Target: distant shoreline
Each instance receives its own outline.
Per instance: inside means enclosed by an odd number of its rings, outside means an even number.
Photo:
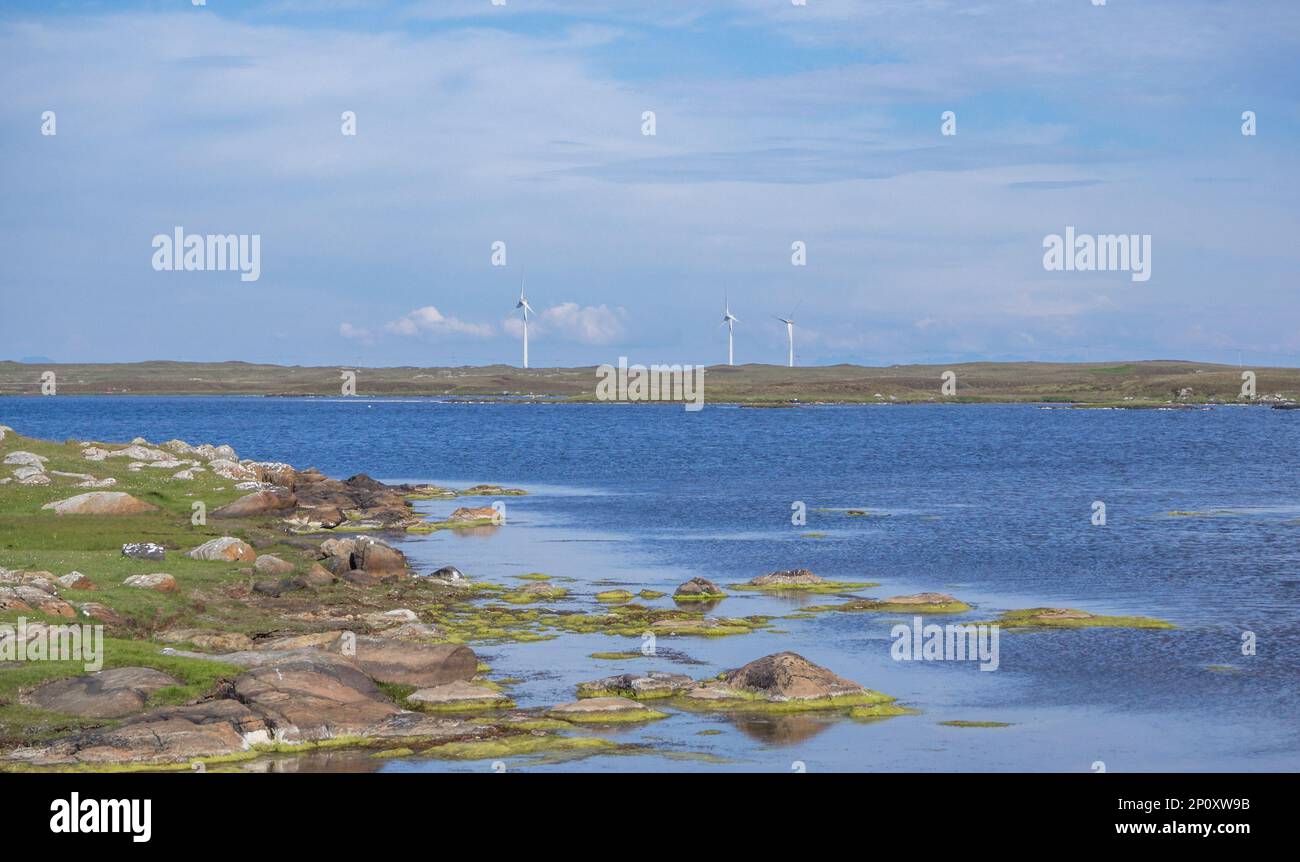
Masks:
[[[1217,404],[1284,404],[1300,400],[1300,369],[1256,366],[1251,368],[1177,360],[1071,363],[990,362],[874,367],[851,365],[794,367],[767,365],[709,366],[705,375],[706,403],[769,406],[809,404],[950,403],[1010,403],[1100,407],[1151,407]],[[231,362],[214,363],[158,362],[95,364],[34,364],[0,361],[0,396],[41,395],[52,386],[55,395],[174,396],[352,397],[342,391],[346,372],[354,373],[356,397],[429,397],[513,403],[596,403],[597,367],[523,369],[502,365],[489,366],[368,368],[353,366],[285,366]]]

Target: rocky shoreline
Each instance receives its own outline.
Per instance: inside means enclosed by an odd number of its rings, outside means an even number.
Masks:
[[[737,636],[770,627],[771,617],[720,617],[713,612],[730,590],[836,595],[844,601],[803,611],[961,613],[971,605],[939,592],[870,600],[856,593],[875,584],[827,581],[804,569],[775,572],[724,587],[696,577],[679,586],[668,608],[641,604],[665,595],[657,591],[604,590],[580,610],[552,608],[569,590],[542,572],[521,576],[522,586],[479,582],[449,564],[427,574],[413,571],[396,538],[433,529],[510,529],[492,506],[460,506],[444,521],[428,522],[412,501],[519,496],[525,491],[484,485],[459,490],[426,485],[387,485],[360,474],[342,481],[280,463],[239,459],[231,446],[135,440],[128,444],[38,441],[0,425],[0,513],[8,525],[0,554],[0,624],[23,622],[23,638],[36,638],[76,622],[104,626],[103,669],[88,671],[72,661],[25,661],[0,636],[0,770],[237,769],[258,758],[333,748],[357,749],[375,756],[474,759],[520,754],[567,757],[638,749],[578,730],[661,720],[673,710],[735,714],[831,713],[851,719],[875,719],[915,712],[790,651],[759,657],[732,671],[702,679],[658,669],[593,679],[576,686],[575,700],[520,710],[509,692],[511,680],[495,679],[473,645],[544,640],[572,632],[672,638]],[[1099,617],[1069,609],[1040,608],[1008,614],[1006,623],[1023,628],[1115,625],[1165,627],[1159,620]]]

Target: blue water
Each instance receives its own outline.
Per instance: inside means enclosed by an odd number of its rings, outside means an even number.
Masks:
[[[868,723],[818,717],[751,722],[687,713],[612,737],[651,745],[645,752],[542,766],[521,760],[510,769],[789,771],[797,760],[809,770],[1089,770],[1100,760],[1108,771],[1300,769],[1300,463],[1300,414],[1252,407],[1154,411],[1041,409],[1035,406],[831,406],[781,410],[709,406],[697,414],[666,406],[444,403],[431,400],[61,397],[0,400],[0,422],[38,437],[231,443],[243,457],[284,461],[341,477],[362,471],[380,479],[503,484],[527,487],[530,496],[507,499],[508,526],[464,535],[444,533],[407,541],[402,548],[422,570],[452,563],[472,577],[497,582],[534,570],[572,579],[570,607],[591,609],[597,580],[667,590],[697,574],[726,585],[777,569],[805,567],[828,579],[882,582],[867,594],[881,596],[930,590],[953,593],[977,608],[965,620],[988,620],[1004,609],[1055,605],[1168,619],[1178,631],[1109,630],[1003,633],[997,672],[958,662],[895,662],[889,654],[891,626],[910,617],[822,613],[811,619],[774,621],[777,630],[724,639],[660,638],[661,658],[616,662],[588,659],[592,651],[637,649],[639,639],[569,635],[548,642],[479,648],[498,676],[524,679],[512,692],[523,707],[572,700],[575,682],[625,670],[665,669],[705,676],[787,648],[919,710],[921,714]],[[726,598],[716,613],[732,616],[796,611],[799,601],[744,593]],[[384,769],[481,770],[489,765],[406,761]],[[951,720],[1011,721],[1011,728],[984,729],[940,727]],[[807,505],[807,526],[791,525],[794,502]],[[1093,501],[1106,503],[1107,525],[1092,525]],[[1255,633],[1257,655],[1241,654],[1244,631]],[[867,508],[880,517],[847,518],[846,508]],[[420,507],[436,514],[451,504],[433,501]]]

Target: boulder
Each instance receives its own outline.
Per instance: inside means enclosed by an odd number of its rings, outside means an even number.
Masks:
[[[76,607],[81,616],[97,620],[108,625],[121,625],[127,623],[127,618],[113,609],[101,603],[93,602],[79,603]]]
[[[405,574],[407,569],[406,558],[401,552],[382,542],[366,537],[357,540],[356,548],[351,555],[351,568],[363,569],[375,575],[396,574]]]
[[[650,709],[634,700],[620,697],[595,697],[557,705],[546,711],[547,716],[573,722],[586,723],[597,723],[652,720],[666,717],[665,713]]]
[[[278,579],[264,579],[256,581],[251,588],[256,593],[273,597],[279,597],[287,593],[308,589],[308,584],[303,578],[282,578]]]
[[[709,601],[724,598],[726,594],[722,589],[712,582],[702,577],[696,577],[678,586],[674,594],[674,599],[680,601]]]
[[[130,576],[123,581],[123,586],[141,589],[147,589],[162,592],[179,592],[179,586],[173,575],[165,573],[155,573],[151,574],[143,574]]]
[[[238,481],[256,481],[256,472],[232,460],[218,458],[210,461],[208,467],[211,471],[222,478]]]
[[[66,589],[81,590],[93,590],[97,589],[96,585],[85,575],[76,571],[74,571],[55,579],[59,586]]]
[[[44,463],[48,461],[48,458],[24,451],[14,451],[6,455],[2,463],[8,465],[16,465],[34,467],[43,470]]]
[[[59,515],[100,515],[117,516],[138,514],[157,510],[155,506],[139,500],[127,493],[98,491],[85,493],[66,499],[45,504],[42,509],[52,510]]]
[[[471,522],[487,520],[491,521],[498,517],[497,511],[491,507],[459,507],[453,511],[449,517],[449,520],[455,522]]]
[[[386,697],[366,674],[344,662],[332,661],[322,656],[292,658],[254,668],[234,680],[234,695],[241,702],[265,717],[274,728],[277,736],[288,741],[317,740],[362,733],[370,726],[396,716],[401,710]]]
[[[800,586],[808,586],[826,583],[824,579],[816,575],[809,570],[803,568],[774,572],[756,577],[749,581],[750,586],[771,587],[795,585]]]
[[[164,547],[158,544],[150,542],[135,542],[123,544],[121,555],[134,559],[157,561],[163,560],[166,552]]]
[[[24,699],[30,704],[56,712],[90,718],[119,718],[143,710],[152,692],[164,687],[180,685],[181,681],[155,669],[139,667],[127,667],[105,670],[88,675],[48,682],[31,691]]]
[[[17,473],[26,469],[34,470],[34,468],[20,468],[20,470],[15,472],[18,484],[26,486],[41,486],[48,485],[52,483],[50,476],[43,472],[38,471],[32,472],[27,472],[22,476],[17,476]]]
[[[0,610],[17,611],[37,611],[54,616],[71,618],[76,616],[76,611],[70,604],[49,592],[31,584],[23,584],[16,586],[0,586]]]
[[[117,481],[116,478],[110,477],[99,479],[92,478],[77,483],[75,487],[96,489],[97,488],[106,488],[115,486]]]
[[[70,763],[167,763],[234,754],[248,750],[252,744],[270,741],[272,737],[266,722],[247,706],[233,699],[220,699],[179,707],[167,707],[140,714],[113,728],[86,731],[43,748],[27,749],[16,752],[16,758],[37,764],[50,765]]]
[[[200,648],[217,652],[231,652],[251,649],[253,645],[251,638],[241,633],[192,628],[174,628],[156,634],[155,639],[164,643],[191,643]]]
[[[834,699],[854,698],[876,694],[853,682],[840,677],[793,652],[782,652],[755,660],[738,669],[721,674],[717,679],[703,682],[688,692],[688,697],[705,700],[723,700],[739,698],[772,702],[799,701],[823,701],[832,706]]]
[[[122,449],[108,451],[104,457],[112,458],[121,457],[127,458],[133,461],[145,462],[174,460],[172,453],[159,449],[137,444],[133,444]]]
[[[239,498],[234,501],[211,512],[211,517],[220,518],[236,518],[253,517],[281,512],[295,507],[297,501],[292,493],[284,490],[263,490],[251,493]]]
[[[430,709],[454,710],[458,709],[510,707],[512,703],[506,695],[496,690],[464,681],[459,680],[438,686],[420,689],[407,696],[406,700],[423,706]]]
[[[208,541],[189,552],[188,556],[194,559],[216,561],[239,562],[251,562],[257,559],[256,551],[248,544],[235,537],[225,536]]]
[[[42,466],[38,465],[34,466],[22,466],[15,468],[12,472],[13,477],[23,484],[27,484],[26,480],[35,477],[44,477],[48,483],[50,478],[45,472]]]
[[[358,636],[353,645],[343,638],[336,639],[326,648],[353,660],[361,670],[377,681],[415,686],[421,688],[438,686],[459,680],[469,681],[477,673],[478,659],[473,649],[461,644],[426,644],[376,636]],[[344,652],[355,646],[355,655]]]
[[[256,557],[254,564],[254,568],[259,572],[271,575],[284,575],[294,571],[294,565],[278,557],[269,554],[265,554]]]
[[[578,698],[611,697],[621,697],[635,699],[649,699],[673,696],[694,686],[694,680],[683,674],[660,672],[651,672],[646,674],[638,674],[630,673],[608,677],[590,682],[579,683],[577,688]]]

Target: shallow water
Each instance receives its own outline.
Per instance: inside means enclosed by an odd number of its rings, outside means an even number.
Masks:
[[[513,694],[522,707],[571,700],[576,682],[627,670],[666,669],[704,677],[771,652],[790,649],[922,712],[873,722],[807,717],[745,721],[685,712],[611,737],[651,744],[647,752],[552,763],[511,761],[509,770],[792,770],[986,770],[1088,771],[1100,759],[1109,771],[1300,769],[1300,486],[1300,413],[1253,408],[1163,411],[1076,410],[974,405],[815,407],[779,411],[710,405],[697,414],[666,406],[447,403],[423,400],[61,397],[0,399],[0,422],[38,437],[231,443],[242,456],[311,465],[340,478],[362,471],[382,480],[519,485],[531,494],[507,500],[508,526],[462,534],[444,532],[408,540],[402,548],[423,572],[451,563],[473,578],[497,582],[536,570],[571,579],[569,607],[588,607],[607,581],[667,591],[696,574],[726,585],[777,569],[804,567],[833,580],[881,582],[869,596],[944,590],[976,606],[963,620],[985,620],[1010,607],[1067,606],[1105,613],[1150,615],[1177,623],[1178,631],[1109,630],[1002,633],[999,671],[982,672],[971,662],[894,662],[889,629],[911,617],[831,613],[774,623],[776,630],[722,639],[658,638],[659,656],[619,662],[588,659],[594,651],[638,649],[639,638],[568,635],[546,642],[477,648],[497,677],[522,677]],[[412,761],[360,764],[335,756],[283,768],[483,771],[491,764]],[[716,611],[729,616],[792,613],[802,600],[738,592]],[[947,720],[1004,721],[1010,728],[956,728],[937,724]],[[1242,631],[1256,633],[1258,655],[1241,655]],[[807,505],[807,526],[790,524],[795,500]],[[1095,500],[1107,504],[1107,525],[1090,523]],[[456,504],[434,500],[418,506],[434,514]],[[847,508],[868,509],[873,517],[847,517]]]

